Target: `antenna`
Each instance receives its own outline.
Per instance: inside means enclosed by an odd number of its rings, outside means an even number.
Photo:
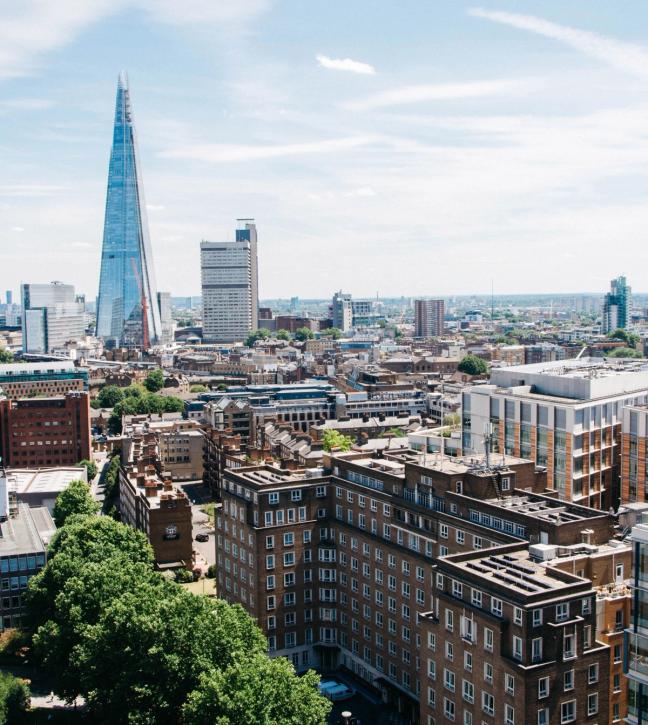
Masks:
[[[486,422],[484,425],[484,441],[485,457],[486,467],[490,469],[490,457],[492,438],[493,427],[491,422]]]

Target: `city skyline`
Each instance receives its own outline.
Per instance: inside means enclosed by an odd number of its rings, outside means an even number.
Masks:
[[[136,83],[152,234],[160,286],[177,294],[195,294],[200,287],[200,239],[224,239],[232,217],[255,216],[265,242],[259,260],[261,297],[279,297],[289,275],[292,294],[328,296],[336,289],[350,289],[356,296],[447,294],[487,293],[492,278],[503,293],[521,292],[530,286],[553,293],[604,291],[611,277],[624,273],[641,247],[648,220],[648,147],[643,138],[646,111],[640,82],[648,70],[648,39],[641,30],[646,9],[634,2],[622,17],[605,3],[588,3],[587,10],[558,3],[448,3],[346,7],[334,4],[305,11],[296,4],[248,0],[233,8],[200,2],[190,13],[169,4],[132,0],[111,5],[95,3],[74,14],[47,2],[7,11],[0,37],[6,50],[0,60],[1,114],[7,149],[0,189],[0,288],[16,290],[26,274],[18,267],[24,255],[33,258],[30,282],[63,279],[93,297],[97,290],[91,278],[100,256],[105,161],[108,148],[104,131],[116,70],[126,65]],[[635,290],[648,289],[640,269],[632,277]],[[401,264],[408,281],[390,273],[395,259]],[[605,259],[614,244],[615,270]],[[314,274],[299,275],[305,259]],[[534,257],[533,275],[522,264]],[[380,39],[389,27],[390,42]]]

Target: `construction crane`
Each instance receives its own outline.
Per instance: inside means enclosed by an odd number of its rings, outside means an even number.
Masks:
[[[142,345],[144,350],[149,349],[150,345],[148,326],[148,305],[141,277],[135,261],[135,257],[131,257],[130,259],[134,274],[137,281],[140,294],[141,307],[142,313]]]

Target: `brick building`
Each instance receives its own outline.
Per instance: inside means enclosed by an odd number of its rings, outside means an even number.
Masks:
[[[613,518],[602,512],[557,500],[553,491],[547,489],[545,474],[528,461],[500,456],[496,466],[479,457],[464,462],[405,451],[370,457],[362,453],[337,454],[323,459],[327,470],[293,471],[266,465],[222,469],[221,474],[222,509],[217,513],[216,536],[219,595],[245,606],[266,633],[272,654],[288,656],[299,670],[314,666],[324,671],[342,667],[378,690],[385,702],[398,710],[401,722],[426,724],[452,721],[444,713],[444,680],[429,681],[428,659],[445,658],[446,641],[452,641],[456,667],[454,687],[463,679],[461,621],[471,602],[469,590],[451,600],[457,609],[452,637],[448,638],[438,611],[449,581],[436,575],[445,566],[458,582],[482,574],[478,568],[458,575],[467,561],[484,561],[510,551],[511,561],[500,564],[514,571],[515,589],[489,575],[481,578],[482,610],[474,616],[481,637],[486,626],[493,631],[493,678],[498,673],[497,692],[482,685],[475,670],[473,686],[478,698],[469,709],[474,723],[526,723],[532,704],[521,699],[511,719],[504,707],[539,685],[533,680],[535,663],[511,657],[512,634],[519,618],[518,609],[524,611],[523,658],[532,657],[532,610],[546,608],[542,628],[552,635],[542,660],[548,673],[555,654],[561,664],[552,676],[551,717],[567,698],[558,697],[557,678],[569,686],[570,661],[558,657],[559,643],[573,645],[578,658],[578,673],[572,674],[579,693],[575,713],[594,708],[595,683],[583,682],[584,665],[597,671],[597,682],[607,682],[610,670],[609,646],[597,640],[595,591],[589,578],[529,560],[529,545],[539,550],[559,540],[561,553],[593,552],[613,536]],[[596,699],[598,722],[606,721],[610,701],[607,690]],[[514,567],[529,568],[542,582],[533,592]],[[515,676],[516,699],[506,699],[504,672]],[[461,691],[454,690],[455,721],[461,721]],[[491,599],[502,600],[501,615],[491,613]],[[481,699],[481,690],[496,697],[492,716],[490,698]],[[434,672],[442,679],[444,667],[438,661]],[[434,642],[438,653],[429,655],[429,642]],[[564,618],[562,603],[572,613]]]
[[[63,395],[69,391],[82,391],[88,389],[88,369],[75,367],[72,361],[62,362],[28,363],[16,363],[0,365],[0,392],[11,399],[37,395],[56,396]]]
[[[57,466],[72,466],[84,459],[89,459],[91,454],[89,394],[85,392],[68,392],[64,396],[47,398],[28,398],[16,400],[0,399],[0,456],[6,466],[21,468],[41,468]]]
[[[135,435],[127,440],[122,450],[122,466],[120,470],[119,503],[122,522],[145,533],[154,551],[155,563],[158,568],[169,569],[182,567],[193,568],[192,515],[191,504],[185,492],[175,486],[171,480],[161,469],[158,442],[155,434],[147,431]]]

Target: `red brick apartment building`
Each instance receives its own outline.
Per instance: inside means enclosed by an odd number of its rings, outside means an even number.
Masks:
[[[0,456],[5,467],[40,468],[58,466],[73,466],[81,460],[90,458],[91,446],[89,396],[86,392],[74,391],[59,397],[14,399],[0,399]]]
[[[384,701],[399,709],[402,724],[452,722],[477,725],[541,723],[568,722],[609,723],[610,693],[599,685],[610,677],[610,646],[598,636],[596,613],[597,590],[580,562],[575,573],[557,566],[564,557],[593,557],[612,539],[614,519],[606,513],[555,499],[555,493],[545,491],[545,474],[528,461],[498,455],[498,466],[486,466],[484,460],[437,459],[411,450],[373,458],[361,453],[338,454],[324,460],[327,468],[296,471],[265,465],[222,469],[220,483],[222,510],[217,514],[216,537],[219,594],[230,601],[240,603],[255,617],[266,634],[272,654],[289,657],[300,671],[312,666],[324,671],[344,668],[380,692]],[[601,567],[601,579],[610,575]]]

